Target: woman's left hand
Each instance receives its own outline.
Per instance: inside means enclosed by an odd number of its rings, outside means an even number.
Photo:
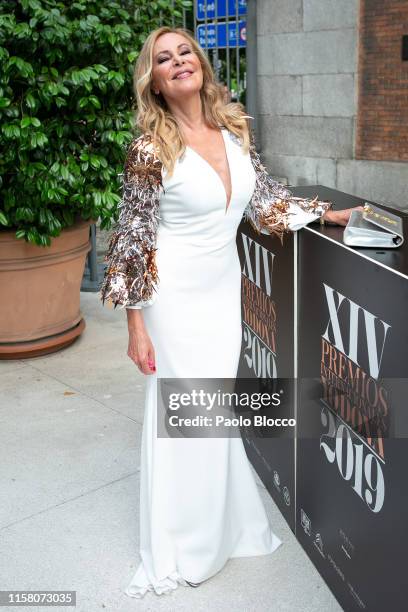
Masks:
[[[365,206],[356,206],[356,207],[340,210],[329,210],[323,215],[323,219],[328,222],[343,226],[346,226],[349,220],[352,210],[363,210]]]

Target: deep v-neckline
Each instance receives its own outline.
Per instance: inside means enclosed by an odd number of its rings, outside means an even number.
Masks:
[[[224,214],[226,215],[230,207],[232,199],[233,185],[231,166],[228,152],[228,148],[225,136],[226,128],[222,128],[220,129],[223,141],[229,176],[230,178],[230,195],[229,199],[227,189],[223,180],[219,173],[210,162],[206,159],[192,147],[188,145],[185,146],[190,150],[206,164],[213,172],[217,176],[219,181],[222,185],[224,191],[225,199],[225,203]]]

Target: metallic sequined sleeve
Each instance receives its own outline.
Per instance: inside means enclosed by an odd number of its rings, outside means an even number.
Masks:
[[[295,231],[322,216],[332,206],[331,202],[319,201],[317,196],[312,199],[295,197],[287,187],[270,177],[257,152],[253,135],[251,133],[250,156],[256,175],[256,181],[253,195],[244,212],[244,218],[249,221],[258,233],[264,230],[279,237],[282,243],[284,233]]]
[[[159,213],[159,201],[162,189],[162,164],[155,154],[149,136],[143,135],[132,141],[129,147],[122,177],[122,199],[119,205],[119,219],[111,236],[105,258],[107,266],[101,287],[100,294],[103,304],[107,301],[117,306],[127,307],[142,307],[150,304],[154,301],[158,283],[158,274],[155,258],[155,251]]]

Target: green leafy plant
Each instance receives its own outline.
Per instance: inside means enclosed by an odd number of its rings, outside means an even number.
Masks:
[[[120,199],[120,174],[123,168],[124,152],[133,135],[133,110],[132,77],[135,60],[144,41],[151,30],[163,24],[181,25],[182,10],[192,7],[189,0],[85,0],[69,1],[47,0],[2,0],[0,13],[0,230],[16,230],[16,237],[43,246],[51,245],[51,238],[80,219],[101,219],[101,229],[109,229],[117,216],[117,204]]]

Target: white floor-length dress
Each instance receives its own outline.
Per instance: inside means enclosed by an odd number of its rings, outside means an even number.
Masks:
[[[241,342],[241,273],[236,244],[236,231],[255,187],[255,174],[249,154],[244,154],[238,142],[227,129],[222,130],[231,176],[232,192],[228,209],[226,191],[220,176],[208,162],[190,147],[177,162],[173,176],[167,179],[163,170],[164,192],[161,196],[156,258],[160,284],[153,304],[143,309],[144,322],[155,349],[157,373],[146,377],[146,396],[141,453],[140,512],[140,564],[125,594],[140,598],[149,590],[161,594],[171,591],[181,584],[204,581],[220,570],[229,558],[270,554],[282,543],[272,532],[241,438],[157,438],[156,433],[157,420],[156,393],[157,377],[185,378],[190,377],[234,378],[237,372]]]

